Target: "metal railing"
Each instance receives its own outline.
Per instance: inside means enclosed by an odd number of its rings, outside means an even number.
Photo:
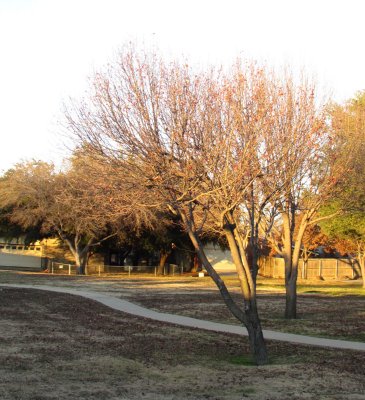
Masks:
[[[103,274],[127,274],[129,277],[133,274],[139,274],[148,273],[157,276],[159,270],[159,266],[145,266],[147,265],[134,266],[126,265],[128,266],[106,265],[99,264],[97,265],[92,265],[87,267],[87,275],[96,275],[100,276]],[[54,274],[60,274],[73,275],[77,274],[77,265],[65,262],[57,262],[53,260],[49,260],[46,266],[49,273]],[[165,265],[162,271],[162,275],[172,275],[183,274],[183,267],[173,264]]]
[[[148,272],[156,276],[158,275],[159,266],[150,266],[144,265],[138,266],[134,266],[126,265],[128,266],[105,265],[99,265],[96,272],[99,276],[103,273],[111,273],[115,274],[122,273],[127,273],[129,277],[133,273],[138,274]],[[173,276],[179,273],[182,274],[183,272],[183,267],[179,267],[178,265],[172,264],[163,266],[162,275],[171,275]]]
[[[50,265],[49,272],[53,274],[59,273],[62,274],[66,274],[70,275],[72,274],[76,274],[77,267],[73,264],[63,263],[59,262],[51,261]]]

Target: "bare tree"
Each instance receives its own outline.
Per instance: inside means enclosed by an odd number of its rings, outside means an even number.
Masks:
[[[297,84],[289,74],[278,75],[268,70],[251,68],[243,74],[241,65],[234,70],[230,86],[232,94],[229,98],[229,108],[234,111],[233,119],[239,133],[251,138],[248,165],[245,173],[252,178],[240,201],[240,205],[236,210],[235,224],[240,238],[241,253],[245,254],[251,271],[254,282],[257,274],[261,245],[267,239],[272,242],[277,252],[285,258],[286,291],[287,295],[285,314],[287,318],[296,318],[296,286],[299,257],[303,236],[308,226],[319,221],[318,210],[333,191],[336,181],[344,169],[335,159],[331,145],[324,109],[319,107],[314,84],[304,78]],[[303,218],[296,218],[300,212]],[[220,199],[219,204],[225,203]]]
[[[269,156],[275,168],[270,175],[269,188],[269,194],[276,187],[276,192],[271,201],[269,216],[271,220],[267,221],[269,237],[278,254],[284,257],[285,263],[286,304],[285,313],[285,318],[296,318],[296,285],[298,273],[298,263],[304,234],[308,226],[315,224],[322,218],[318,216],[318,211],[331,194],[338,178],[344,169],[336,161],[330,139],[324,108],[319,108],[314,84],[304,80],[298,85],[294,83],[292,78],[286,77],[283,83],[275,84],[273,96],[276,100],[272,122],[271,139],[275,144]]]
[[[133,49],[120,55],[119,62],[104,73],[96,76],[92,95],[82,103],[74,105],[67,114],[70,129],[77,135],[80,141],[96,158],[100,157],[115,165],[114,176],[120,175],[134,183],[134,188],[130,194],[135,198],[135,190],[143,191],[147,194],[139,199],[139,208],[165,207],[180,218],[202,263],[216,284],[228,308],[248,329],[251,351],[257,364],[267,363],[267,354],[256,306],[256,291],[237,223],[239,218],[242,199],[249,185],[257,176],[257,171],[252,168],[250,149],[256,144],[255,133],[240,129],[234,117],[237,111],[230,107],[231,99],[239,94],[230,84],[229,79],[219,72],[193,73],[188,66],[176,63],[167,65],[155,55],[137,55]],[[202,246],[201,235],[204,229],[213,229],[226,235],[237,270],[244,299],[244,309],[234,302],[224,282],[207,259]],[[257,88],[255,82],[244,87],[253,102]]]
[[[326,206],[322,210],[322,215],[337,212],[337,216],[332,221],[325,221],[321,223],[321,227],[334,239],[345,242],[348,252],[356,254],[356,259],[359,264],[363,280],[363,287],[365,288],[365,191],[364,179],[365,167],[364,159],[365,129],[365,91],[361,91],[343,105],[332,105],[330,112],[332,125],[332,132],[335,142],[340,144],[337,146],[338,156],[342,165],[346,165],[346,173],[338,183],[338,190],[335,196],[327,202]]]
[[[139,54],[132,48],[122,53],[116,63],[103,73],[96,75],[90,96],[79,103],[73,104],[66,113],[69,127],[92,157],[102,159],[114,166],[113,177],[129,183],[131,197],[138,199],[135,207],[141,210],[157,207],[169,210],[180,218],[202,263],[218,287],[228,308],[247,328],[253,356],[259,365],[268,361],[256,304],[256,281],[260,234],[269,235],[281,220],[280,242],[275,244],[286,262],[287,317],[295,316],[296,302],[297,257],[303,233],[309,223],[314,223],[316,213],[331,184],[332,170],[324,152],[327,141],[324,114],[318,111],[313,87],[304,81],[297,85],[287,76],[281,78],[254,63],[238,64],[227,74],[213,69],[207,72],[195,72],[187,65],[163,62],[156,54]],[[234,302],[223,281],[211,265],[204,253],[201,239],[203,232],[211,230],[226,237],[236,267],[244,300],[244,309]],[[304,216],[295,244],[293,236],[295,216],[300,211]]]

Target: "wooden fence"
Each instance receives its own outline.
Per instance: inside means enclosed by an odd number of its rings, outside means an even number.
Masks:
[[[299,259],[298,278],[305,279],[325,279],[323,280],[332,279],[340,280],[347,279],[356,279],[361,277],[361,273],[360,268],[357,262],[351,259],[345,258],[338,259],[328,258],[311,258],[306,263],[303,259]],[[283,278],[285,277],[284,259],[276,257],[261,257],[259,263],[259,274],[266,277]]]

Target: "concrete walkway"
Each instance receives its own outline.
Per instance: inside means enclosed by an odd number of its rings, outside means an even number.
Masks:
[[[7,287],[35,289],[81,296],[85,298],[97,301],[115,310],[142,317],[183,326],[197,328],[212,331],[230,333],[247,336],[247,332],[244,327],[237,325],[230,325],[171,314],[157,312],[118,298],[99,293],[44,285],[28,285],[6,284],[0,284],[0,287]],[[275,340],[299,344],[324,347],[365,351],[365,343],[313,337],[267,330],[263,330],[264,337],[268,340]]]

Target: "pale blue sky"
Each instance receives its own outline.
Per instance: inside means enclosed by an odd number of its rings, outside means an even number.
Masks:
[[[228,63],[238,56],[254,58],[272,65],[290,64],[295,68],[304,67],[311,74],[315,75],[320,85],[331,91],[336,100],[341,101],[351,96],[358,90],[365,89],[364,22],[365,0],[184,0],[0,0],[0,134],[1,141],[0,170],[6,169],[19,160],[31,157],[57,161],[65,152],[57,124],[63,100],[71,96],[81,96],[87,85],[87,77],[112,59],[119,47],[129,39],[149,47],[155,47],[171,55],[185,55],[195,64]]]

